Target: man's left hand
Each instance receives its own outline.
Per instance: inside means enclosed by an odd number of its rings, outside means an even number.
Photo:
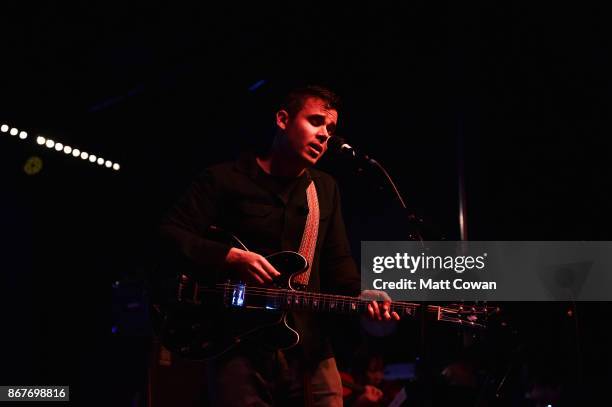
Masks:
[[[391,299],[386,292],[377,290],[363,290],[359,298],[366,299],[373,299],[368,305],[368,314],[371,319],[380,321],[385,320],[385,321],[394,320],[401,320],[396,311],[390,311],[391,305]],[[378,304],[382,301],[382,305]]]

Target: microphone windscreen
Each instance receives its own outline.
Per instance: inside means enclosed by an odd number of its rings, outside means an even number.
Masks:
[[[342,146],[347,143],[346,142],[342,137],[336,136],[332,136],[328,141],[330,151],[331,150],[336,152],[340,152],[342,150]]]

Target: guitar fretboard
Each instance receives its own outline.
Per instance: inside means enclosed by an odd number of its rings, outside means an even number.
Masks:
[[[355,297],[321,293],[298,291],[287,289],[252,287],[247,287],[243,285],[226,283],[216,286],[224,292],[224,297],[229,305],[240,306],[245,299],[256,297],[266,304],[266,308],[272,310],[306,310],[316,312],[320,312],[344,314],[362,314],[367,313],[368,307],[372,300]],[[420,304],[405,302],[391,302],[390,312],[397,312],[399,316],[414,315]]]

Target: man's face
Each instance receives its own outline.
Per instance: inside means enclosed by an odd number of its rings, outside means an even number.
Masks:
[[[328,147],[327,140],[335,133],[338,116],[337,110],[327,108],[324,101],[315,97],[309,97],[304,102],[302,109],[293,116],[291,116],[285,111],[281,111],[277,113],[277,125],[285,132],[284,136],[283,144],[287,151],[294,154],[302,161],[305,166],[310,166],[315,164],[324,154]]]

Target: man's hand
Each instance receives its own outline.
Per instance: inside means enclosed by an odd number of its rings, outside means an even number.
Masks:
[[[365,385],[365,389],[363,394],[359,398],[356,403],[359,405],[366,405],[370,403],[376,403],[380,401],[384,395],[382,391],[374,386],[369,385]]]
[[[365,299],[369,299],[373,300],[368,305],[368,314],[371,319],[381,321],[383,320],[388,321],[392,319],[397,321],[401,319],[395,311],[390,312],[391,299],[386,292],[377,290],[363,290],[359,298]],[[379,301],[383,301],[382,308],[378,303]]]
[[[267,260],[266,258],[256,253],[243,250],[236,248],[231,248],[225,259],[227,268],[235,272],[239,278],[248,283],[253,283],[261,285],[272,282],[273,278],[277,277],[281,275]]]

